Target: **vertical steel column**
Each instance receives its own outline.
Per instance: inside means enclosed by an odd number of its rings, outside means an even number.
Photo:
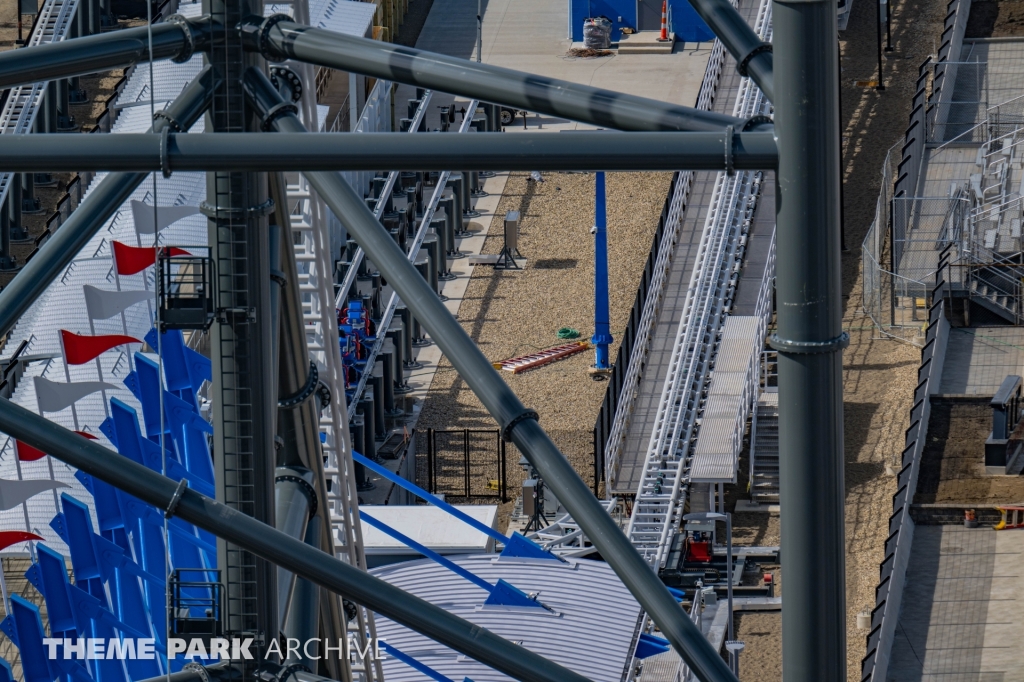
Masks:
[[[43,105],[42,118],[43,122],[42,124],[44,133],[54,133],[58,132],[58,115],[57,111],[58,105],[57,98],[58,100],[57,81],[50,81],[46,84],[44,93],[42,97]]]
[[[595,180],[595,280],[594,284],[595,302],[595,330],[591,340],[596,349],[595,356],[596,362],[594,370],[609,370],[609,355],[608,346],[613,340],[610,330],[609,313],[607,234],[605,172],[597,172]]]
[[[281,323],[279,353],[279,397],[293,396],[301,391],[311,370],[303,320],[298,276],[289,217],[286,183],[283,173],[270,175],[269,186],[275,209],[274,219],[282,229],[280,267],[284,285],[281,297]],[[304,466],[313,472],[313,484],[319,500],[315,527],[322,535],[317,543],[309,543],[334,556],[334,549],[327,492],[319,434],[318,419],[314,396],[291,408],[279,408],[276,421],[277,433],[283,443],[277,459],[280,466]],[[322,638],[333,642],[346,637],[345,621],[339,597],[330,593],[316,591],[316,596],[321,600]],[[345,679],[351,674],[345,656],[335,653],[330,656],[324,655],[320,663],[320,671],[336,679]],[[287,628],[293,618],[306,618],[282,612],[279,616]]]
[[[213,399],[214,447],[218,501],[271,526],[275,525],[274,488],[276,457],[274,436],[276,396],[272,357],[269,229],[267,215],[273,206],[267,195],[267,180],[264,174],[237,172],[211,172],[207,174],[207,197],[201,208],[209,220],[209,240],[215,264],[217,320],[211,329],[211,357],[213,365]],[[255,660],[242,662],[242,680],[252,680],[270,640],[279,636],[276,567],[251,552],[224,540],[218,540],[218,559],[225,585],[225,632],[229,635],[255,638]],[[207,114],[207,132],[252,132],[258,130],[241,88],[241,75],[248,66],[261,66],[262,58],[244,51],[237,27],[244,16],[262,12],[262,6],[247,0],[203,0],[203,12],[211,16],[211,45],[206,58],[220,78]]]
[[[841,283],[839,219],[839,172],[837,24],[835,5],[829,0],[775,0],[773,9],[775,75],[775,121],[779,150],[777,213],[777,333],[770,342],[778,351],[780,470],[783,540],[782,553],[788,586],[783,621],[784,678],[786,682],[815,682],[846,679],[842,350],[849,342],[841,327]]]

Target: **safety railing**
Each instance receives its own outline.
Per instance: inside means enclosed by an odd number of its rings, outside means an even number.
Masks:
[[[641,283],[642,293],[635,302],[634,311],[640,310],[635,333],[629,334],[620,346],[615,365],[616,371],[597,420],[598,442],[601,451],[606,489],[611,490],[611,478],[615,472],[622,449],[625,430],[634,406],[645,358],[650,348],[651,332],[658,315],[667,274],[681,226],[681,220],[693,180],[693,171],[681,171],[675,175],[663,216],[663,224],[659,230],[660,240],[652,254],[656,256],[650,278],[644,277]],[[724,46],[716,39],[697,100],[697,109],[709,110],[715,99],[725,59]],[[634,317],[631,313],[629,329],[633,328]]]
[[[31,131],[41,106],[46,88],[46,82],[14,87],[9,92],[0,115],[0,134],[27,134]],[[68,34],[79,0],[46,0],[39,12],[27,45],[32,47],[61,41]],[[1,173],[0,178],[0,204],[4,204],[10,191],[13,173]]]
[[[450,172],[445,170],[439,176],[433,193],[424,208],[423,216],[415,236],[408,249],[408,258],[413,259],[419,251],[449,178]],[[389,328],[398,304],[398,295],[394,291],[390,297],[377,328],[384,330]],[[365,388],[370,372],[364,371],[356,387],[350,403],[350,418],[355,416],[357,403]],[[383,346],[386,336],[379,333],[366,358],[366,368],[372,368],[376,358]],[[474,114],[479,104],[475,99],[467,107],[467,112],[458,132],[465,133],[471,126]],[[348,269],[354,274],[357,266],[354,264]],[[340,295],[344,295],[347,290],[343,286]],[[378,206],[382,207],[384,202],[379,202]],[[425,108],[421,105],[419,111]]]
[[[742,451],[745,438],[747,421],[752,413],[761,390],[760,376],[761,372],[761,359],[768,328],[771,322],[773,310],[775,267],[775,234],[773,230],[769,249],[769,253],[761,285],[759,289],[754,315],[757,319],[757,328],[747,368],[741,400],[731,436],[731,445],[734,466],[738,466],[739,458]]]
[[[393,89],[388,81],[378,80],[367,99],[353,132],[391,132],[391,102]],[[374,171],[346,171],[341,173],[360,196],[364,195],[374,176]]]
[[[762,177],[761,172],[743,171],[732,175],[718,173],[666,375],[627,534],[637,550],[655,570],[663,566],[683,508],[688,487],[692,444],[695,437],[702,393],[717,346],[718,331],[724,318],[725,304],[735,284],[730,275],[737,258],[740,239],[750,228]],[[732,114],[745,119],[770,112],[770,104],[749,78],[743,78]],[[771,2],[762,0],[754,29],[764,41],[771,40]]]

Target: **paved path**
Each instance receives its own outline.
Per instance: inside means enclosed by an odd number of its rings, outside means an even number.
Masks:
[[[1024,682],[1024,650],[1019,635],[1024,630],[1024,581],[1022,577],[1024,534],[1020,531],[995,531],[984,528],[968,530],[958,526],[917,526],[888,676],[889,681],[908,682]]]
[[[951,329],[939,390],[941,394],[993,396],[1006,375],[1024,373],[1024,329],[1018,327],[1001,326],[977,328]]]

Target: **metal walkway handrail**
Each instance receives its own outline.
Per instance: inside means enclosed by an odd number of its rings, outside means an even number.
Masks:
[[[361,376],[349,405],[349,418],[356,416],[356,406],[364,390],[377,356],[381,350],[398,304],[398,295],[393,292],[378,324],[376,339],[366,358],[366,369]],[[440,172],[435,189],[424,209],[424,213],[415,237],[409,246],[407,253],[410,261],[414,261],[419,251],[446,187],[451,171]],[[457,132],[464,133],[469,129],[479,102],[474,100],[469,103],[466,114]],[[355,267],[351,266],[349,272],[355,272]],[[346,295],[344,287],[340,296]]]
[[[663,567],[686,498],[691,443],[695,434],[702,393],[725,312],[725,302],[736,281],[731,276],[737,257],[739,237],[749,230],[761,177],[759,172],[744,171],[732,175],[718,173],[690,281],[644,464],[644,468],[627,534],[634,546],[655,569]],[[733,115],[749,118],[757,114],[768,114],[770,106],[760,91],[746,78],[741,80]],[[761,0],[755,29],[764,41],[770,41],[771,2]]]
[[[605,469],[606,489],[610,491],[622,450],[626,426],[632,413],[640,384],[641,370],[650,347],[651,333],[660,309],[668,270],[682,224],[681,220],[693,181],[693,171],[682,171],[674,191],[666,218],[667,233],[662,240],[652,276],[649,292],[645,301],[636,336],[621,390],[620,397],[608,438]],[[697,101],[697,109],[706,110],[710,108],[716,94],[725,59],[725,51],[721,42],[716,39]]]

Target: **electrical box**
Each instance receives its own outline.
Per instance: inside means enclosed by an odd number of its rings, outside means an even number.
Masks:
[[[504,235],[505,247],[514,255],[518,248],[518,235],[520,215],[518,211],[510,211],[506,213],[504,221]]]
[[[523,482],[522,494],[523,506],[523,515],[527,517],[531,517],[537,512],[537,491],[538,481],[535,479],[528,479]]]

